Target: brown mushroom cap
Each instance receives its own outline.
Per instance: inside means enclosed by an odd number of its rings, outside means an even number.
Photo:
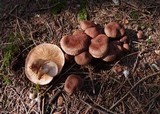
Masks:
[[[114,61],[116,59],[117,55],[116,49],[115,49],[114,45],[110,44],[109,45],[109,49],[108,53],[104,56],[106,57],[101,58],[104,60],[102,61],[110,62]]]
[[[80,30],[75,30],[73,33],[73,35],[85,34],[84,31]]]
[[[84,65],[89,63],[92,59],[92,56],[89,52],[85,51],[81,53],[78,55],[74,57],[76,58],[74,58],[76,63],[80,65]]]
[[[92,56],[96,58],[100,58],[104,56],[104,54],[105,56],[108,51],[108,45],[109,39],[106,35],[102,34],[99,35],[91,40],[91,43],[89,47],[89,52]]]
[[[125,30],[123,26],[116,22],[112,22],[108,23],[104,28],[104,31],[107,36],[111,38],[119,38],[125,34]]]
[[[65,61],[64,55],[61,49],[57,46],[53,44],[45,43],[44,43],[35,47],[31,50],[27,56],[25,63],[25,73],[28,79],[34,83],[42,85],[49,84],[47,83],[51,82],[54,76],[60,73],[64,65]],[[41,76],[41,77],[38,76],[42,75]]]
[[[85,34],[77,34],[75,35],[69,35],[62,37],[62,39],[60,41],[61,48],[62,48],[64,52],[70,55],[76,55],[86,50],[88,47],[90,41],[89,37]]]
[[[89,27],[91,28],[87,28],[85,31],[86,34],[92,38],[96,38],[94,37],[98,36],[99,32],[96,27]]]
[[[84,21],[80,21],[79,23],[82,30],[86,30],[86,29],[91,27],[95,27],[96,25],[94,22],[86,20],[82,20]]]
[[[71,95],[77,91],[80,90],[83,84],[83,80],[82,79],[79,75],[72,74],[68,76],[66,80],[65,79],[64,89],[68,95]]]

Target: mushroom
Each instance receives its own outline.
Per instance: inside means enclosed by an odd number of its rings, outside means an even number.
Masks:
[[[113,45],[115,50],[117,54],[121,54],[124,50],[123,47],[123,43],[117,40],[113,41],[112,42],[111,40],[110,45]]]
[[[54,77],[60,73],[64,65],[65,61],[64,54],[61,49],[57,46],[53,44],[45,43],[44,43],[35,47],[31,50],[27,56],[25,63],[25,73],[28,79],[34,83],[37,84],[44,85],[50,83]]]
[[[91,40],[91,44],[89,46],[89,52],[92,56],[96,58],[100,58],[104,56],[105,56],[108,51],[108,45],[109,39],[106,35],[102,34],[99,34],[99,35]]]
[[[105,33],[108,37],[113,38],[119,38],[123,36],[124,36],[125,32],[125,30],[123,26],[116,22],[112,22],[108,23],[106,26],[105,24],[104,31]]]
[[[82,30],[86,30],[86,29],[91,27],[95,27],[96,25],[94,22],[86,20],[82,20],[84,21],[80,21],[79,23]]]
[[[107,54],[106,53],[105,57],[101,58],[104,60],[102,61],[111,62],[115,60],[117,56],[117,52],[115,47],[113,46],[115,45],[109,44],[109,50]]]
[[[76,63],[80,65],[84,65],[89,63],[92,59],[92,56],[89,52],[85,51],[81,53],[78,55],[74,57],[76,58],[74,58]]]
[[[70,55],[77,55],[82,52],[86,50],[88,47],[90,41],[88,36],[85,34],[77,34],[75,35],[71,35],[63,36],[61,40],[60,41],[60,45],[64,52]]]
[[[83,84],[83,80],[82,79],[79,75],[78,75],[73,74],[69,75],[65,81],[64,88],[65,92],[69,95],[71,95],[81,89]]]
[[[121,37],[119,41],[123,43],[127,43],[128,41],[128,37],[127,36],[123,36],[122,39]]]
[[[144,35],[142,30],[138,30],[137,34],[137,38],[140,39],[142,39]]]
[[[87,28],[85,31],[86,34],[92,38],[96,38],[94,37],[98,36],[99,32],[96,27],[89,27],[91,28]]]
[[[128,52],[130,49],[130,48],[128,43],[124,43],[123,46],[123,50],[124,52]]]

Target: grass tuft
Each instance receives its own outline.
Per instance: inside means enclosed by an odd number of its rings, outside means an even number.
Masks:
[[[86,4],[87,4],[86,0],[81,0],[80,3],[80,8],[78,12],[78,20],[87,20],[88,16],[88,13],[86,9]]]
[[[14,43],[15,39],[15,37],[12,33],[8,38],[8,43],[5,48],[4,51],[3,61],[2,64],[1,68],[4,69],[5,68],[9,68],[10,66],[10,62],[15,52],[18,51],[18,46]]]
[[[0,74],[0,78],[2,81],[4,86],[5,85],[10,85],[11,83],[11,81],[8,76],[7,76]]]

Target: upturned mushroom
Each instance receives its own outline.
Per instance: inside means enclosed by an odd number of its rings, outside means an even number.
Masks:
[[[95,27],[96,25],[94,22],[86,20],[82,20],[84,21],[80,21],[79,23],[82,30],[86,30],[86,29],[91,27]]]
[[[92,59],[92,56],[89,52],[85,51],[83,52],[78,55],[74,57],[76,63],[80,65],[84,65],[89,63]]]
[[[64,65],[65,61],[64,55],[61,49],[57,46],[53,44],[45,43],[44,43],[35,47],[31,50],[27,56],[25,63],[25,73],[28,79],[34,83],[37,84],[44,85],[50,83],[54,77],[60,73]]]
[[[105,56],[108,51],[109,38],[105,35],[103,34],[99,34],[99,35],[91,40],[91,44],[89,46],[89,52],[92,56],[96,58],[100,58],[104,56]]]
[[[60,45],[64,52],[70,55],[74,55],[74,56],[79,54],[84,51],[87,50],[88,46],[90,42],[90,39],[86,34],[80,33],[81,34],[77,33],[73,35],[71,35],[63,36],[61,40],[60,41]]]
[[[106,26],[105,24],[104,30],[105,34],[110,38],[119,38],[123,36],[124,36],[125,32],[125,30],[123,26],[116,22],[112,22],[108,23]]]
[[[73,74],[69,75],[65,81],[64,88],[65,91],[69,96],[81,89],[83,84],[83,79],[78,75]]]

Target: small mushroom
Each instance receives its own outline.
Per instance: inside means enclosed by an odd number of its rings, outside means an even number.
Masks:
[[[57,100],[57,105],[60,106],[63,104],[64,100],[62,96],[59,96]]]
[[[92,56],[89,52],[85,51],[81,53],[78,55],[74,57],[76,58],[74,58],[76,63],[80,65],[84,65],[89,63],[92,59]]]
[[[89,47],[89,52],[92,56],[96,58],[100,58],[104,56],[104,54],[105,56],[108,51],[108,45],[109,39],[106,35],[102,34],[99,34],[99,35],[91,40],[91,43]]]
[[[125,43],[124,42],[123,47],[124,52],[128,52],[130,49],[129,44],[127,43]]]
[[[44,43],[35,47],[31,50],[27,56],[25,63],[25,73],[28,79],[34,83],[38,84],[43,85],[50,83],[54,77],[60,73],[64,65],[65,61],[64,55],[61,49],[57,46],[53,44],[45,43]]]
[[[138,30],[137,34],[137,38],[140,39],[142,39],[144,35],[142,30]]]
[[[69,95],[71,95],[81,89],[82,85],[83,85],[83,81],[81,77],[78,75],[72,74],[70,75],[69,75],[65,81],[64,88],[65,92]]]
[[[115,47],[113,46],[115,45],[109,44],[109,50],[107,54],[106,53],[105,57],[101,58],[104,60],[102,61],[111,62],[115,60],[117,56],[117,52]]]
[[[128,41],[128,37],[127,36],[123,36],[122,39],[121,37],[119,41],[123,43],[127,43]]]
[[[84,21],[80,21],[79,23],[82,30],[86,30],[86,29],[91,27],[95,27],[96,25],[94,22],[86,20],[82,20]]]
[[[124,50],[123,47],[123,43],[119,42],[121,41],[116,40],[115,41],[111,41],[110,44],[111,45],[113,45],[115,50],[117,54],[121,54]]]
[[[76,55],[86,50],[88,47],[90,40],[90,38],[85,34],[78,34],[74,35],[71,35],[63,36],[61,40],[60,41],[60,45],[64,52],[70,55]]]
[[[119,38],[123,36],[124,36],[125,32],[125,30],[123,26],[116,22],[112,22],[108,23],[106,26],[105,24],[104,31],[105,33],[108,37],[113,38]]]

